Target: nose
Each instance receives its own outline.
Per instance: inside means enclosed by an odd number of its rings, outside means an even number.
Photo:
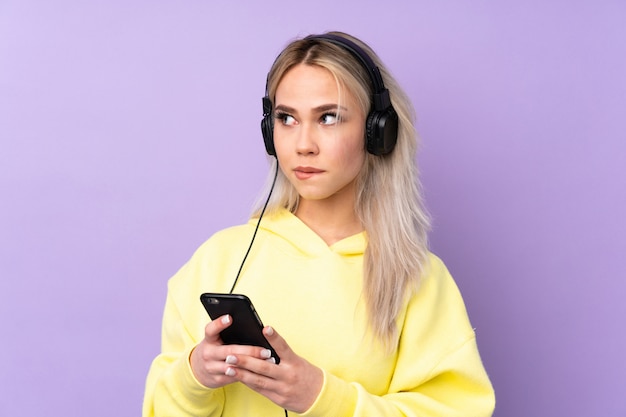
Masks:
[[[310,123],[303,123],[300,128],[298,134],[296,145],[296,150],[298,154],[304,155],[313,154],[317,154],[319,150],[318,145],[318,137],[317,126]]]

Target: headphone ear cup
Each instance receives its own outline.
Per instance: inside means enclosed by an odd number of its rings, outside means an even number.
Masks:
[[[265,146],[266,152],[271,156],[276,156],[276,154],[273,139],[273,117],[270,115],[264,117],[261,122],[261,128]]]
[[[369,153],[379,156],[389,154],[393,149],[397,141],[398,125],[398,116],[393,107],[389,107],[382,111],[373,111],[368,115],[366,123],[366,148]]]
[[[263,118],[261,122],[261,129],[266,151],[270,156],[276,156],[276,154],[273,139],[273,132],[274,122],[272,114],[272,103],[269,97],[267,95],[262,98],[263,112]]]

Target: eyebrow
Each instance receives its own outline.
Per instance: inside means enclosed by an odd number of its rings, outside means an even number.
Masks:
[[[321,113],[328,111],[335,110],[339,109],[345,111],[349,111],[346,107],[335,104],[325,104],[316,107],[312,109],[314,112]],[[289,113],[297,113],[296,109],[285,105],[277,105],[275,109]]]

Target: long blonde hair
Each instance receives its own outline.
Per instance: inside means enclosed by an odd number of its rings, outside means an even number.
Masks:
[[[415,157],[417,146],[417,136],[414,125],[414,111],[409,99],[374,52],[360,40],[341,32],[328,32],[348,39],[360,46],[369,55],[380,70],[385,86],[390,92],[391,101],[399,117],[398,139],[395,148],[390,154],[383,156],[367,155],[364,165],[357,181],[357,194],[355,210],[366,232],[368,242],[364,257],[363,290],[371,332],[390,350],[396,349],[398,338],[398,318],[407,296],[417,289],[421,275],[428,261],[427,233],[430,226],[430,220],[424,205]],[[372,84],[368,73],[360,62],[346,49],[323,39],[305,39],[292,41],[276,59],[268,75],[267,92],[273,103],[277,87],[285,73],[298,64],[313,65],[325,68],[331,72],[340,86],[353,94],[361,106],[364,114],[368,114],[371,106]],[[267,206],[268,214],[283,207],[295,213],[299,198],[295,189],[279,169],[274,191]],[[266,196],[273,179],[277,161],[274,157],[265,190]],[[262,206],[258,204],[253,213],[258,216]]]

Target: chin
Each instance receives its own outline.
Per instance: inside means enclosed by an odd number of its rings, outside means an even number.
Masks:
[[[330,196],[325,194],[309,193],[299,193],[300,200],[303,201],[319,201],[328,199]]]

